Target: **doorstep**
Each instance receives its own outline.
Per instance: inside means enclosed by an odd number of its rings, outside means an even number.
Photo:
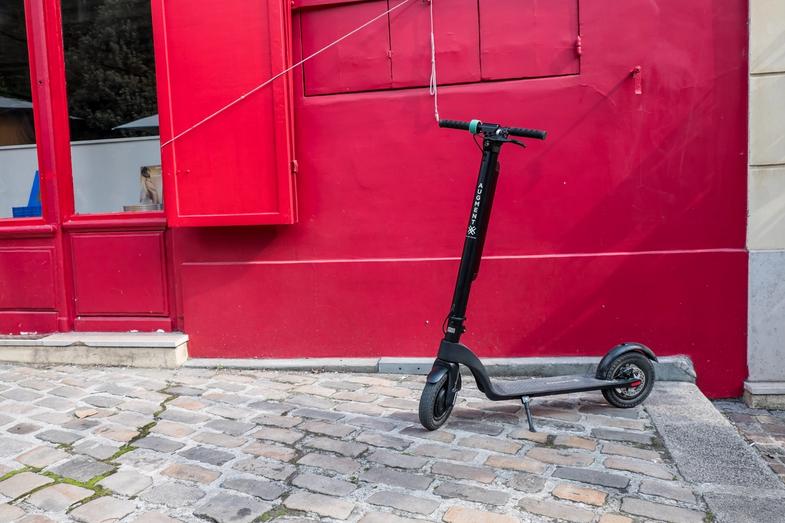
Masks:
[[[187,349],[188,335],[183,333],[133,332],[70,332],[39,336],[5,336],[0,339],[0,361],[5,362],[36,364],[65,364],[123,366],[147,368],[177,368],[187,360]]]

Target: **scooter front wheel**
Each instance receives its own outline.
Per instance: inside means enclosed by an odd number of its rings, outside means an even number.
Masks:
[[[446,373],[437,383],[426,383],[421,396],[419,406],[419,418],[422,425],[427,429],[432,431],[437,429],[443,425],[449,417],[453,408],[453,403],[448,403],[448,391],[449,383],[448,376]]]
[[[628,352],[611,361],[604,379],[636,379],[630,386],[602,390],[603,397],[612,405],[619,408],[629,408],[637,406],[647,398],[653,387],[655,379],[654,367],[648,357],[638,352]]]

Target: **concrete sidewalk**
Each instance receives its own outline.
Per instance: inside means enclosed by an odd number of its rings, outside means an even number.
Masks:
[[[785,486],[720,413],[689,383],[660,382],[644,408],[621,410],[606,406],[599,392],[533,401],[539,433],[528,433],[517,403],[490,403],[467,382],[450,422],[436,433],[422,430],[415,416],[423,377],[351,374],[195,369],[163,370],[75,367],[42,368],[2,365],[0,377],[0,522],[146,522],[361,521],[365,523],[418,521],[473,522],[558,521],[620,523],[651,521],[686,522],[779,522],[785,512]]]

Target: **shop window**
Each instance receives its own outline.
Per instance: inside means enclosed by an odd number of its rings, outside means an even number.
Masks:
[[[579,58],[576,48],[579,33],[578,0],[479,0],[482,80],[493,80],[571,75],[579,73]]]
[[[460,84],[489,81],[579,74],[578,37],[578,0],[443,0],[434,2],[434,32],[437,54],[437,77],[440,84]],[[302,65],[306,96],[425,86],[430,82],[431,60],[429,3],[421,0],[414,0]],[[297,0],[294,6],[300,10],[302,56],[309,55],[395,5],[395,0]]]
[[[0,218],[17,218],[41,216],[38,167],[29,66],[24,6],[24,0],[4,0],[0,5]]]
[[[149,0],[61,0],[68,105],[75,209],[78,214],[129,212],[162,210],[162,185],[151,11]]]

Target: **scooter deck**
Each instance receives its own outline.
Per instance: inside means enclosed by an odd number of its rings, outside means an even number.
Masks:
[[[533,397],[581,392],[586,391],[607,389],[629,385],[629,380],[607,380],[581,375],[573,375],[571,376],[562,376],[534,378],[512,381],[505,381],[495,380],[490,383],[494,393],[502,399],[516,399],[524,397]]]

